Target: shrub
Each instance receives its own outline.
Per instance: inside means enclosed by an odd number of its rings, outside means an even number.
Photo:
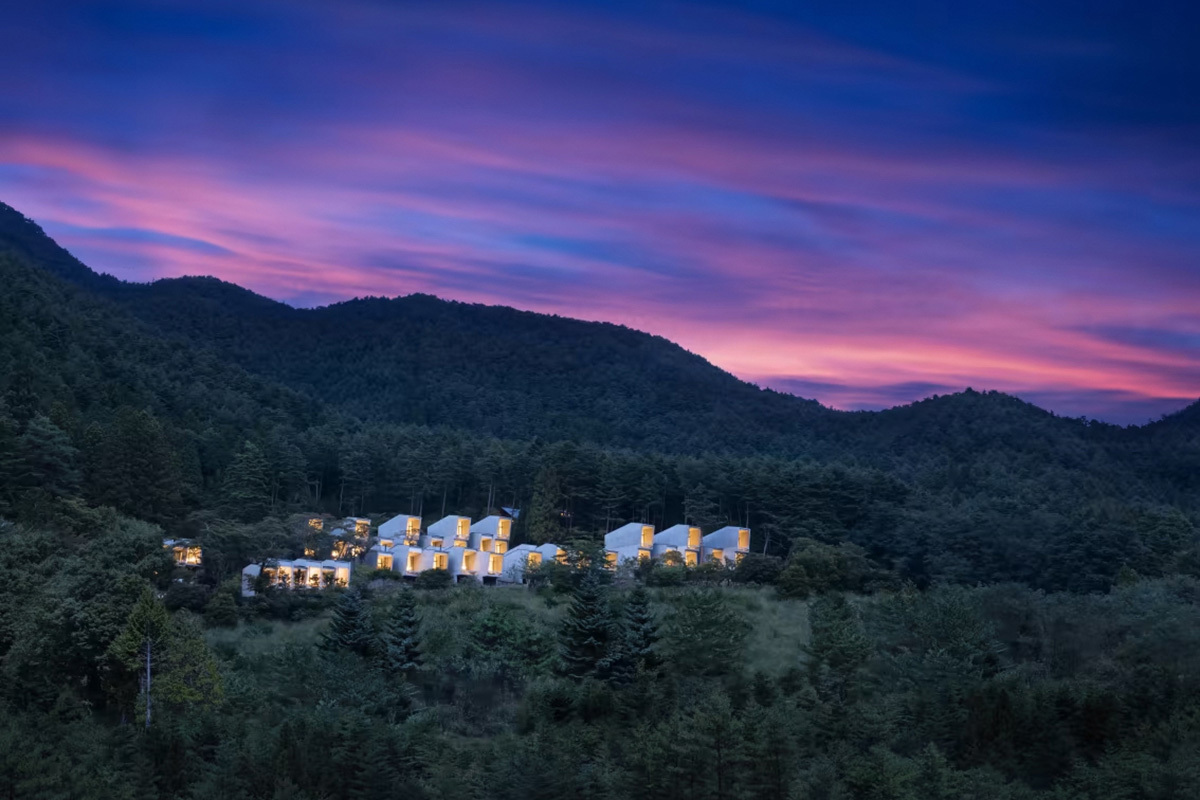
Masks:
[[[444,589],[450,587],[454,582],[453,576],[446,569],[430,569],[422,572],[416,577],[413,588],[431,590]]]
[[[776,582],[783,568],[781,558],[759,554],[746,554],[733,571],[733,580],[737,582],[768,585]]]

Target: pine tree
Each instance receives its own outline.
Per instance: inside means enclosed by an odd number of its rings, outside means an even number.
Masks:
[[[419,620],[412,591],[400,592],[392,613],[384,624],[379,643],[379,650],[383,669],[389,674],[410,677],[421,668],[422,656],[420,651]]]
[[[615,652],[613,621],[607,600],[607,595],[596,571],[592,570],[587,573],[576,590],[560,631],[561,656],[564,674],[578,681],[588,677],[606,678],[610,670]]]
[[[147,586],[131,612],[124,629],[112,643],[108,651],[111,659],[128,675],[137,675],[139,694],[144,704],[146,729],[150,728],[152,717],[152,699],[155,695],[153,679],[162,665],[163,654],[169,633],[170,617],[166,609],[155,597],[151,589]]]
[[[645,588],[639,586],[630,593],[624,609],[624,651],[638,672],[649,672],[657,668],[659,660],[655,647],[658,641],[658,625],[650,606],[649,595]]]
[[[811,608],[811,639],[807,649],[810,678],[822,697],[840,702],[847,702],[856,690],[858,673],[871,655],[871,644],[864,631],[855,609],[842,594],[831,594],[814,603]]]
[[[230,512],[241,521],[249,522],[261,520],[268,513],[271,497],[268,464],[261,450],[251,442],[246,442],[241,451],[236,455],[226,471],[223,489],[225,503]]]
[[[368,607],[358,589],[350,589],[341,595],[334,609],[329,629],[322,637],[322,647],[327,650],[348,650],[363,656],[368,656],[374,651],[375,637]]]
[[[75,464],[77,452],[66,433],[59,428],[45,416],[38,414],[31,419],[17,442],[17,450],[20,456],[18,471],[19,482],[23,487],[40,490],[52,495],[69,494],[75,491],[80,480]]]

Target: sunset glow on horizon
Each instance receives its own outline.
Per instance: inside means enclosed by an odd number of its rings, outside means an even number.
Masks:
[[[206,273],[298,306],[413,292],[627,325],[668,338],[740,377],[840,408],[880,408],[966,388],[1004,390],[1063,415],[1139,424],[1200,399],[1200,60],[1189,54],[1198,11],[1179,2],[1150,22],[1123,5],[1098,3],[1079,15],[1028,4],[945,13],[937,3],[867,3],[852,17],[819,2],[800,12],[783,5],[550,3],[222,2],[51,2],[15,11],[0,35],[9,84],[0,96],[0,200],[28,215],[91,268],[133,281]]]

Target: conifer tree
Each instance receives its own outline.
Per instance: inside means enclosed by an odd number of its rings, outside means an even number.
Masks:
[[[624,650],[638,672],[653,671],[658,665],[659,661],[655,646],[659,638],[657,622],[650,607],[649,595],[645,588],[639,586],[630,593],[624,609]]]
[[[564,675],[576,680],[592,677],[603,679],[608,676],[616,652],[612,617],[607,600],[607,595],[596,570],[589,570],[577,588],[560,630],[561,655]]]
[[[227,469],[223,486],[225,503],[231,513],[242,521],[248,522],[260,520],[268,511],[271,498],[268,463],[261,450],[253,442],[246,442],[242,449],[234,458]]]
[[[383,669],[389,674],[410,677],[421,668],[422,660],[419,635],[419,619],[411,590],[399,593],[394,610],[384,624],[380,638],[379,649]]]
[[[360,591],[355,588],[343,593],[334,609],[329,629],[322,637],[322,647],[330,651],[347,650],[362,656],[368,656],[373,652],[375,645],[375,638],[369,610]]]

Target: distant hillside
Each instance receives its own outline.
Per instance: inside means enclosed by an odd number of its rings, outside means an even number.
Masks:
[[[745,383],[666,340],[625,328],[420,296],[360,299],[314,310],[295,309],[214,278],[187,278],[133,285],[93,273],[13,209],[0,209],[0,512],[37,518],[50,492],[192,531],[213,513],[249,520],[288,509],[323,508],[338,513],[433,509],[477,514],[499,497],[525,510],[518,534],[540,541],[601,531],[615,519],[644,519],[663,526],[691,519],[750,522],[757,548],[784,556],[797,536],[856,543],[912,580],[1017,581],[1049,588],[1104,589],[1127,563],[1146,574],[1164,574],[1186,546],[1200,505],[1200,403],[1141,429],[1063,419],[1008,395],[970,390],[880,412],[842,412]]]

